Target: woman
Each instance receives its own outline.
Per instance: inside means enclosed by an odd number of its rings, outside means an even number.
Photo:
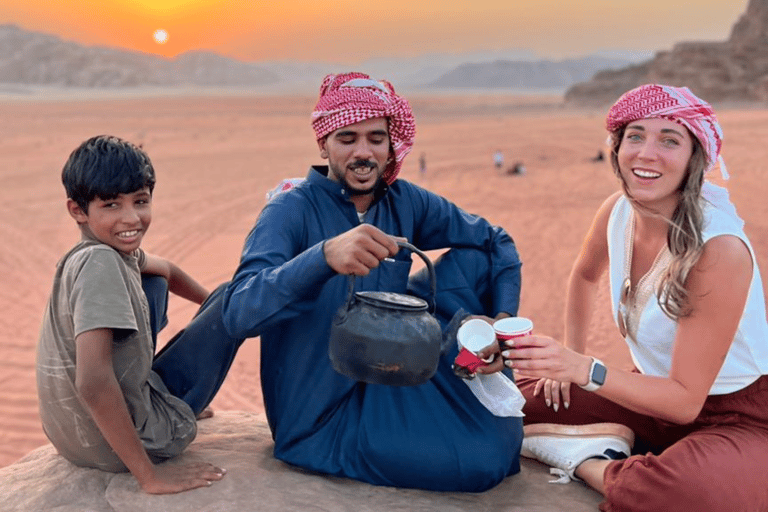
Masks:
[[[623,95],[609,111],[607,121],[612,147],[611,162],[623,189],[607,199],[599,209],[571,273],[568,287],[564,345],[546,336],[528,336],[503,349],[504,363],[519,374],[518,385],[527,399],[523,454],[552,466],[563,482],[577,477],[605,495],[601,510],[707,510],[768,511],[768,328],[761,280],[753,251],[726,191],[703,179],[717,163],[727,179],[720,152],[722,133],[712,108],[685,88],[646,84]],[[583,353],[600,275],[609,270],[612,304],[617,323],[631,351],[637,371],[629,372],[609,367]]]

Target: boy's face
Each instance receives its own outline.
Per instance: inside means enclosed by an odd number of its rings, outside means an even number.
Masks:
[[[86,230],[96,239],[124,253],[128,253],[138,248],[151,222],[151,205],[152,197],[148,187],[126,194],[119,194],[116,198],[105,200],[97,197],[90,202],[87,213],[80,208],[75,201],[68,199],[67,204],[70,215]]]

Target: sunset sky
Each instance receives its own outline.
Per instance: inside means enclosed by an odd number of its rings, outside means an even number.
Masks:
[[[282,60],[315,61],[355,64],[374,57],[413,57],[424,54],[494,52],[528,50],[538,57],[556,59],[581,56],[603,50],[626,50],[646,53],[669,49],[675,42],[699,40],[713,41],[727,39],[733,25],[746,9],[749,0],[645,0],[637,3],[618,0],[396,0],[381,2],[339,0],[320,2],[280,0],[0,0],[0,23],[14,23],[25,29],[49,33],[86,45],[114,46],[172,57],[189,50],[208,49],[227,56],[249,61]],[[169,37],[163,45],[153,40],[153,32],[163,28]]]

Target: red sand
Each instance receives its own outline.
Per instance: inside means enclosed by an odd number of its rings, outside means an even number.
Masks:
[[[153,224],[143,247],[177,262],[210,289],[231,277],[238,261],[242,243],[265,201],[265,193],[282,178],[304,176],[309,165],[320,161],[308,118],[315,98],[246,96],[220,97],[180,97],[4,102],[0,107],[4,122],[0,126],[0,206],[5,220],[0,227],[4,248],[0,254],[0,368],[0,466],[9,464],[46,441],[37,414],[34,364],[37,335],[56,260],[80,237],[73,220],[66,214],[60,170],[70,152],[85,138],[102,133],[111,133],[145,145],[158,173]],[[603,111],[570,111],[559,106],[557,97],[467,96],[411,96],[417,121],[417,140],[413,153],[406,161],[401,176],[444,195],[462,207],[507,228],[516,241],[523,260],[523,290],[520,314],[532,318],[538,332],[561,336],[565,286],[570,269],[596,208],[617,186],[607,162],[589,162],[604,144]],[[764,272],[768,272],[768,182],[762,168],[768,155],[768,112],[760,110],[723,111],[719,115],[726,134],[724,156],[733,176],[728,186],[743,218]],[[262,410],[258,366],[258,339],[245,343],[213,407],[219,410]],[[609,314],[607,287],[603,287],[588,349],[615,366],[627,367],[631,364]],[[166,340],[189,320],[195,308],[174,297],[170,305],[170,323],[160,340]],[[493,152],[502,149],[508,167],[521,160],[528,171],[525,176],[500,176],[493,167]],[[418,174],[418,155],[426,152],[427,172],[423,179]]]

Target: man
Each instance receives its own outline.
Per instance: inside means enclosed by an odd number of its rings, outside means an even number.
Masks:
[[[448,352],[442,355],[436,375],[420,386],[398,387],[359,383],[334,371],[327,353],[331,318],[347,297],[348,275],[356,275],[355,288],[426,295],[430,292],[423,272],[409,280],[411,253],[399,250],[395,237],[405,238],[422,250],[452,248],[436,264],[438,283],[436,314],[444,327],[457,315],[509,316],[517,313],[520,287],[520,262],[512,239],[500,228],[465,212],[443,198],[396,177],[412,145],[416,128],[409,104],[386,82],[378,82],[359,72],[325,77],[312,120],[321,157],[328,160],[328,166],[312,166],[306,180],[271,198],[246,241],[240,265],[225,293],[223,317],[228,332],[250,337],[261,335],[261,377],[266,412],[275,442],[275,456],[288,463],[315,471],[357,479],[375,484],[447,491],[483,491],[520,470],[518,458],[522,434],[521,418],[494,417],[450,369],[457,352],[454,339]]]

